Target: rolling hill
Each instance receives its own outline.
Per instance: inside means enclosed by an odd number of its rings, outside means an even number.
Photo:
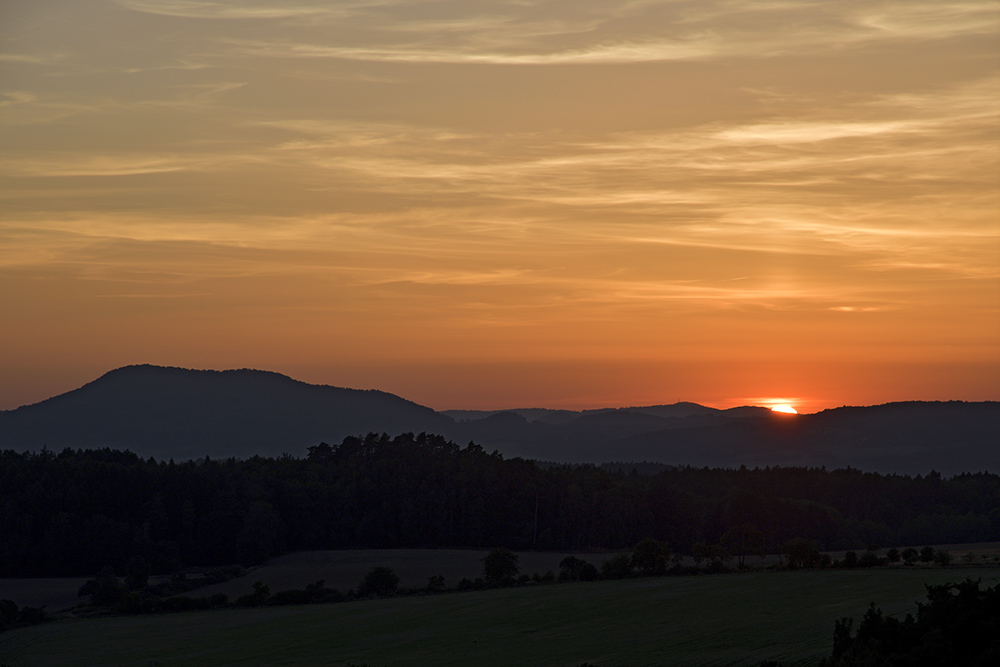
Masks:
[[[450,418],[389,393],[306,384],[276,373],[254,370],[207,371],[142,365],[119,368],[80,388],[41,402],[0,414],[0,447],[19,450],[34,450],[46,445],[51,449],[107,447],[130,450],[144,457],[184,460],[206,456],[223,457],[278,456],[286,452],[296,456],[305,455],[305,448],[324,440],[338,444],[346,435],[380,432],[420,431],[443,432],[454,423]]]
[[[349,435],[433,431],[462,444],[472,441],[503,454],[556,463],[599,463],[611,461],[647,461],[675,465],[734,467],[744,465],[852,467],[880,472],[913,474],[1000,471],[1000,402],[905,402],[865,407],[844,407],[798,416],[779,415],[763,408],[748,407],[720,410],[691,403],[579,411],[532,408],[503,411],[436,411],[386,392],[307,384],[273,372],[253,370],[205,371],[144,365],[119,368],[74,391],[0,414],[0,449],[24,450],[107,447],[131,450],[144,457],[184,460],[202,457],[303,456],[307,448],[322,441],[337,444]]]

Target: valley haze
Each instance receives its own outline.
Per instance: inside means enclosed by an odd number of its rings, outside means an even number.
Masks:
[[[759,406],[722,410],[691,403],[575,411],[533,408],[499,411],[465,410],[436,411],[390,393],[308,384],[274,372],[247,369],[216,371],[137,365],[115,369],[82,387],[35,404],[0,412],[0,449],[24,451],[100,448],[128,449],[145,458],[188,460],[204,457],[304,456],[308,447],[324,442],[337,446],[345,437],[377,433],[438,433],[462,445],[471,441],[503,455],[563,464],[598,464],[610,462],[639,462],[698,467],[780,466],[841,467],[896,474],[957,473],[1000,470],[1000,402],[899,402],[867,407],[842,407],[811,414],[781,415]]]

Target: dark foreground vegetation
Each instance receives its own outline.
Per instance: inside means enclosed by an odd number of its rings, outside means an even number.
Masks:
[[[832,655],[821,667],[935,667],[941,665],[961,665],[965,667],[988,667],[1000,664],[1000,585],[980,590],[980,582],[968,579],[963,582],[927,586],[927,603],[918,603],[917,618],[908,613],[903,620],[886,615],[873,603],[859,624],[856,634],[852,632],[853,618],[847,617],[836,622]]]
[[[994,587],[1000,575],[993,569],[955,567],[760,571],[714,576],[640,578],[559,585],[503,586],[454,594],[405,594],[341,604],[267,605],[181,613],[103,616],[66,619],[35,627],[16,629],[0,635],[0,664],[98,666],[111,664],[176,666],[261,665],[309,666],[318,664],[381,667],[465,666],[498,667],[527,663],[539,667],[627,667],[661,665],[700,667],[707,665],[814,667],[833,654],[835,621],[846,616],[861,619],[872,600],[887,618],[904,623],[906,612],[920,617],[915,601],[926,597],[925,583],[936,587],[973,576]],[[960,614],[967,628],[979,628]],[[845,665],[885,663],[877,662],[841,662]],[[863,634],[852,628],[851,640]],[[967,664],[943,661],[936,664]]]
[[[502,547],[539,550],[628,549],[650,537],[668,546],[671,553],[701,554],[709,561],[723,553],[741,562],[757,551],[775,552],[800,539],[801,566],[814,564],[811,554],[821,551],[910,544],[970,543],[1000,540],[1000,476],[987,473],[963,474],[946,479],[935,473],[916,477],[809,468],[669,469],[654,475],[608,471],[589,466],[542,466],[530,461],[505,458],[471,443],[463,448],[438,436],[405,434],[394,437],[375,435],[310,448],[307,458],[290,457],[159,462],[116,450],[22,453],[0,452],[0,577],[88,575],[110,566],[121,575],[137,557],[158,574],[189,566],[255,565],[274,555],[298,550],[409,547]]]

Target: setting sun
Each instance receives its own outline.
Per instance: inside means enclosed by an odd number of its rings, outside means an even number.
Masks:
[[[775,412],[789,414],[798,414],[796,409],[789,405],[785,404],[772,406],[771,410]]]

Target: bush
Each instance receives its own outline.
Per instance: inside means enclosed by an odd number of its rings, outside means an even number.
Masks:
[[[602,563],[601,568],[601,575],[607,579],[621,579],[631,576],[632,572],[632,563],[630,554],[626,553],[618,553]]]
[[[934,562],[942,567],[946,567],[950,565],[952,561],[952,555],[948,551],[942,550],[937,550],[934,555]]]
[[[875,552],[871,550],[866,550],[861,556],[858,562],[859,567],[869,568],[881,565],[882,561]]]
[[[856,635],[852,634],[853,618],[842,618],[835,623],[832,655],[821,664],[825,667],[849,667],[921,665],[981,665],[996,664],[998,647],[996,630],[1000,625],[1000,586],[980,590],[978,581],[967,580],[963,583],[927,587],[928,604],[918,604],[917,619],[908,613],[903,621],[885,615],[872,604],[858,627]]]
[[[18,608],[16,603],[11,600],[5,599],[0,601],[0,631],[13,627],[16,623],[18,618]]]
[[[476,584],[471,580],[467,578],[463,578],[458,582],[457,588],[459,591],[463,591],[472,590],[476,588]]]
[[[819,561],[819,548],[818,543],[812,540],[807,540],[803,538],[795,538],[785,543],[781,546],[781,553],[788,557],[788,565],[790,569],[796,569],[800,567],[814,567]]]
[[[365,575],[358,589],[358,595],[362,597],[372,596],[372,595],[381,597],[393,595],[398,590],[400,582],[400,577],[390,568],[386,566],[375,566]]]
[[[294,605],[308,604],[313,602],[313,597],[308,591],[300,589],[288,589],[290,590],[280,591],[274,594],[268,599],[267,604],[271,606]]]
[[[249,594],[239,597],[236,601],[236,606],[251,607],[255,607],[265,605],[270,597],[270,591],[269,586],[260,581],[253,583],[253,592]]]
[[[147,561],[140,556],[134,556],[128,563],[126,567],[125,585],[128,590],[133,591],[142,590],[148,586],[148,579],[150,575],[150,567]]]
[[[568,556],[559,563],[560,568],[559,581],[593,581],[600,578],[600,573],[594,565],[582,559],[577,558],[573,556]]]
[[[654,539],[648,538],[636,544],[633,550],[631,560],[632,567],[637,569],[644,575],[648,576],[665,574],[669,555],[669,551],[665,545]]]
[[[718,558],[714,558],[708,563],[707,570],[709,573],[716,574],[722,573],[728,571],[728,569],[724,561]]]
[[[504,548],[494,548],[483,559],[483,571],[485,580],[492,586],[508,586],[513,584],[519,572],[518,556],[508,549]]]
[[[22,607],[18,613],[18,623],[22,625],[37,625],[47,622],[51,619],[47,612],[41,607]]]
[[[111,567],[105,567],[97,577],[84,583],[78,591],[78,596],[90,596],[92,605],[110,607],[118,603],[125,591],[125,586],[119,581]]]

